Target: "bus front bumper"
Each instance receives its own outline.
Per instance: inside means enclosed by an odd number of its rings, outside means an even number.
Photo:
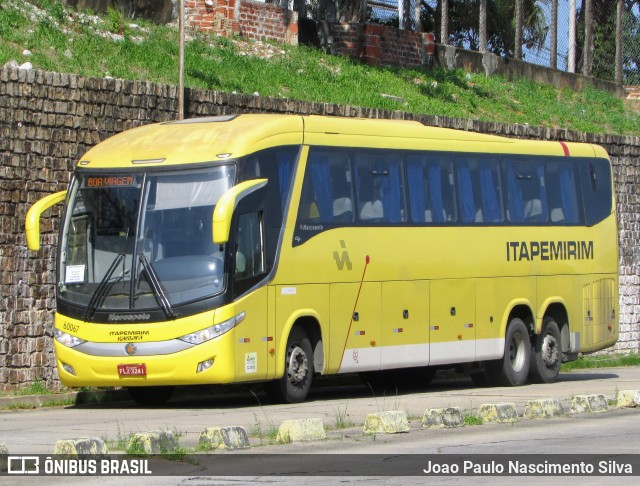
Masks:
[[[236,380],[234,365],[235,358],[233,348],[227,340],[232,339],[232,332],[215,340],[170,354],[160,354],[145,356],[99,356],[83,353],[54,341],[58,373],[62,383],[68,387],[93,386],[122,386],[126,387],[175,385],[220,384],[230,383]]]

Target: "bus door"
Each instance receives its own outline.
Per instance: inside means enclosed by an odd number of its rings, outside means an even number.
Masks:
[[[450,280],[436,280],[431,282],[430,289],[430,360],[429,364],[434,365],[450,363],[470,362],[475,360],[475,339],[476,335],[475,322],[475,279],[452,279]]]
[[[381,362],[382,369],[402,368],[416,366],[427,366],[429,362],[429,281],[394,281],[382,283]]]
[[[269,334],[268,323],[268,290],[266,284],[247,293],[265,277],[266,269],[264,250],[264,235],[263,212],[259,210],[240,212],[237,217],[235,247],[233,251],[234,263],[233,291],[235,296],[240,297],[236,304],[236,313],[245,312],[244,321],[240,323],[236,329],[236,377],[241,381],[266,379],[268,371],[268,348],[273,345],[273,333]]]
[[[331,353],[339,359],[340,365],[339,372],[354,372],[380,370],[380,338],[381,284],[377,282],[364,282],[360,289],[360,283],[343,283],[331,284],[330,295],[331,308],[330,319]]]

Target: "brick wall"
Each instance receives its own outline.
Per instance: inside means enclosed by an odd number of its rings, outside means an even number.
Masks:
[[[322,44],[334,55],[342,55],[372,65],[391,65],[415,68],[422,66],[426,53],[427,33],[418,33],[406,30],[401,30],[393,27],[375,24],[341,23],[324,23],[318,23],[318,34]]]
[[[297,45],[298,41],[298,34],[297,13],[289,11],[276,4],[269,4],[244,0],[208,0],[209,4],[202,0],[185,0],[185,12],[186,24],[204,32],[210,32],[226,36],[237,35],[253,40],[266,40]]]
[[[66,188],[71,168],[90,147],[116,133],[139,125],[175,119],[177,110],[176,87],[137,81],[110,80],[38,71],[13,70],[0,68],[0,388],[7,388],[41,379],[51,387],[57,384],[51,333],[55,306],[54,295],[55,249],[60,208],[54,208],[50,217],[43,221],[43,248],[35,254],[27,251],[24,233],[24,219],[29,205],[45,195]],[[621,247],[620,272],[621,334],[616,349],[639,351],[640,313],[640,137],[624,137],[586,134],[557,129],[495,123],[328,104],[230,94],[203,90],[188,90],[186,106],[187,116],[204,116],[237,113],[266,112],[312,114],[375,118],[397,118],[416,119],[430,125],[513,137],[597,143],[607,148],[614,165]]]

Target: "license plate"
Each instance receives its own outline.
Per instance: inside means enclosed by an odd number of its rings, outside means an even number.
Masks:
[[[121,377],[146,377],[146,364],[142,363],[140,364],[121,364],[117,366],[118,374]]]

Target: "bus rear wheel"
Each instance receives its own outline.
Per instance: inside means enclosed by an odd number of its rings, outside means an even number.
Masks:
[[[560,333],[557,323],[551,318],[545,318],[542,328],[542,332],[538,335],[534,337],[532,348],[531,367],[529,377],[533,383],[549,383],[555,381],[559,375],[562,356]]]
[[[174,390],[174,386],[152,386],[150,387],[129,387],[128,390],[130,396],[137,404],[144,406],[149,406],[164,405],[172,397]]]
[[[291,332],[288,339],[285,360],[285,372],[282,378],[270,382],[265,385],[265,391],[273,400],[284,403],[298,403],[304,401],[311,387],[314,372],[312,347],[309,339],[306,333],[303,329],[296,327]]]
[[[501,386],[518,386],[523,385],[526,381],[529,373],[530,365],[531,345],[527,327],[522,320],[518,318],[514,318],[510,322],[507,328],[505,339],[505,348],[503,358],[490,363],[488,367],[492,382],[496,385]]]

